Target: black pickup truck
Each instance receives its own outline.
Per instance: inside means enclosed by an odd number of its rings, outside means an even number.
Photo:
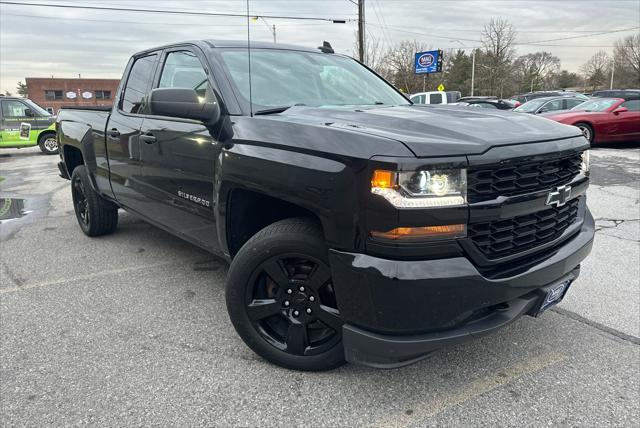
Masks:
[[[160,47],[135,54],[128,63],[112,111],[63,109],[57,119],[61,176],[70,178],[73,202],[80,227],[90,237],[114,232],[120,207],[231,262],[226,285],[227,307],[232,323],[246,344],[262,357],[281,366],[303,370],[328,370],[349,361],[380,367],[395,367],[419,360],[439,348],[485,335],[524,315],[536,316],[562,299],[592,246],[595,223],[586,205],[589,145],[578,129],[541,118],[501,111],[414,105],[386,81],[350,57],[335,54],[327,43],[318,49],[272,44],[200,41]]]

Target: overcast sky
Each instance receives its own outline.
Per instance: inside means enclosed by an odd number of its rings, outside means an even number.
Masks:
[[[246,18],[195,16],[58,8],[0,4],[0,90],[15,93],[16,83],[27,77],[64,77],[119,78],[129,56],[139,50],[181,40],[210,38],[227,39],[246,39]],[[574,71],[600,48],[611,53],[614,40],[639,30],[597,35],[602,32],[638,27],[640,20],[640,0],[446,0],[366,0],[367,33],[388,43],[414,39],[434,48],[478,47],[483,25],[492,17],[506,17],[517,30],[518,55],[541,50],[550,51],[561,59],[563,68]],[[352,54],[357,23],[357,6],[350,0],[250,0],[251,15],[307,16],[353,20],[341,25],[320,21],[301,21],[285,19],[266,19],[269,25],[275,24],[278,42],[316,47],[324,40],[329,40],[337,52]],[[133,0],[90,1],[70,0],[16,0],[21,2],[207,12],[246,13],[246,0],[205,1]],[[272,34],[263,20],[251,23],[251,40],[271,41]]]

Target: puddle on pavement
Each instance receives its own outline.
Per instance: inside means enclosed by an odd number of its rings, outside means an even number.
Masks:
[[[33,222],[38,219],[46,216],[48,209],[48,198],[45,196],[30,196],[25,198],[0,196],[0,242],[7,241],[22,227]]]

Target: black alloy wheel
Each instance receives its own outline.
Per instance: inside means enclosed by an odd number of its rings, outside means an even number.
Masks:
[[[72,197],[76,214],[78,219],[79,223],[88,229],[90,224],[90,214],[87,197],[86,191],[83,182],[79,176],[72,180]]]
[[[236,254],[228,272],[226,287],[227,310],[235,329],[247,345],[255,352],[270,362],[290,369],[315,371],[332,369],[345,363],[342,341],[342,329],[343,321],[340,315],[328,260],[328,251],[320,226],[312,220],[303,218],[293,218],[277,222],[266,227],[249,239]]]
[[[256,269],[250,281],[253,286],[247,288],[246,309],[249,319],[262,338],[276,348],[289,354],[302,356],[322,354],[340,342],[342,322],[338,311],[328,265],[307,255],[293,253],[280,255],[268,259]]]

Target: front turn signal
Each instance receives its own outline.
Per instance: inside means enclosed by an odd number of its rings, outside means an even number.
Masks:
[[[458,238],[466,236],[466,225],[462,224],[454,224],[452,225],[414,227],[399,227],[385,232],[375,231],[371,231],[371,236],[382,240],[405,241],[419,241],[437,239],[447,239]]]

